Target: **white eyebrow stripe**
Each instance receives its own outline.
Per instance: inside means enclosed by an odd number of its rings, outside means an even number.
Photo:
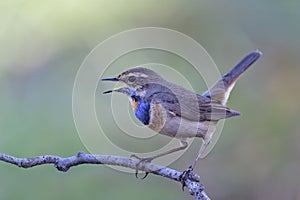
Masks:
[[[128,76],[132,76],[141,77],[146,77],[144,78],[148,77],[148,75],[141,73],[138,72],[134,73],[129,73]]]

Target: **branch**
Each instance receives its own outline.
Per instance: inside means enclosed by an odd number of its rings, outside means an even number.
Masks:
[[[138,164],[139,160],[117,156],[105,155],[97,155],[87,154],[80,152],[75,156],[64,158],[58,156],[50,155],[39,156],[30,158],[17,158],[6,154],[0,153],[0,160],[17,166],[23,168],[29,168],[40,165],[49,164],[54,164],[57,170],[65,172],[69,170],[71,167],[83,164],[101,164],[121,166],[127,168],[136,169],[136,165]],[[181,182],[181,178],[182,172],[177,171],[169,168],[151,163],[146,162],[138,165],[138,170],[150,173]],[[185,185],[188,189],[190,194],[194,196],[196,200],[210,200],[210,199],[205,192],[203,184],[199,184],[200,178],[197,174],[191,173],[183,180]]]

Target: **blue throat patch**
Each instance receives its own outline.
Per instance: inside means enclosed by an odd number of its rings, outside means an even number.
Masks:
[[[150,120],[150,105],[147,101],[146,103],[143,99],[140,99],[139,102],[138,106],[135,112],[135,116],[145,125],[148,125]]]

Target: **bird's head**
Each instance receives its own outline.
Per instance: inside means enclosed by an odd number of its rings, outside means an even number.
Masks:
[[[140,67],[136,67],[138,68],[133,68],[123,72],[121,74],[114,78],[103,78],[102,81],[113,81],[125,83],[124,87],[119,88],[104,92],[105,93],[116,92],[120,92],[125,94],[129,96],[135,95],[143,93],[144,89],[147,84],[155,83],[159,83],[165,80],[160,76],[160,75],[153,71],[149,69]]]

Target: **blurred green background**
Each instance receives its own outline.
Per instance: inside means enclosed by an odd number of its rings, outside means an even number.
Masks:
[[[201,161],[196,171],[200,174],[207,192],[212,199],[300,199],[300,131],[299,116],[300,83],[299,79],[300,31],[300,2],[296,0],[280,1],[255,0],[251,1],[194,1],[176,0],[160,1],[156,0],[72,1],[20,1],[0,1],[0,152],[20,157],[27,157],[48,154],[63,156],[70,156],[79,151],[86,151],[76,131],[72,115],[72,89],[76,73],[87,54],[99,43],[112,35],[128,29],[147,26],[155,26],[173,29],[190,36],[203,45],[213,58],[222,73],[227,71],[248,52],[259,49],[265,54],[239,81],[229,101],[228,106],[243,113],[242,117],[227,120],[220,139],[213,151],[206,159]],[[133,199],[194,199],[185,192],[181,192],[180,184],[152,175],[145,180],[138,180],[131,174],[121,173],[104,166],[82,166],[73,168],[66,173],[57,172],[52,166],[42,166],[26,170],[1,162],[0,167],[0,199]],[[193,159],[192,149],[170,167],[181,170]],[[199,88],[199,92],[204,91],[205,87]]]

